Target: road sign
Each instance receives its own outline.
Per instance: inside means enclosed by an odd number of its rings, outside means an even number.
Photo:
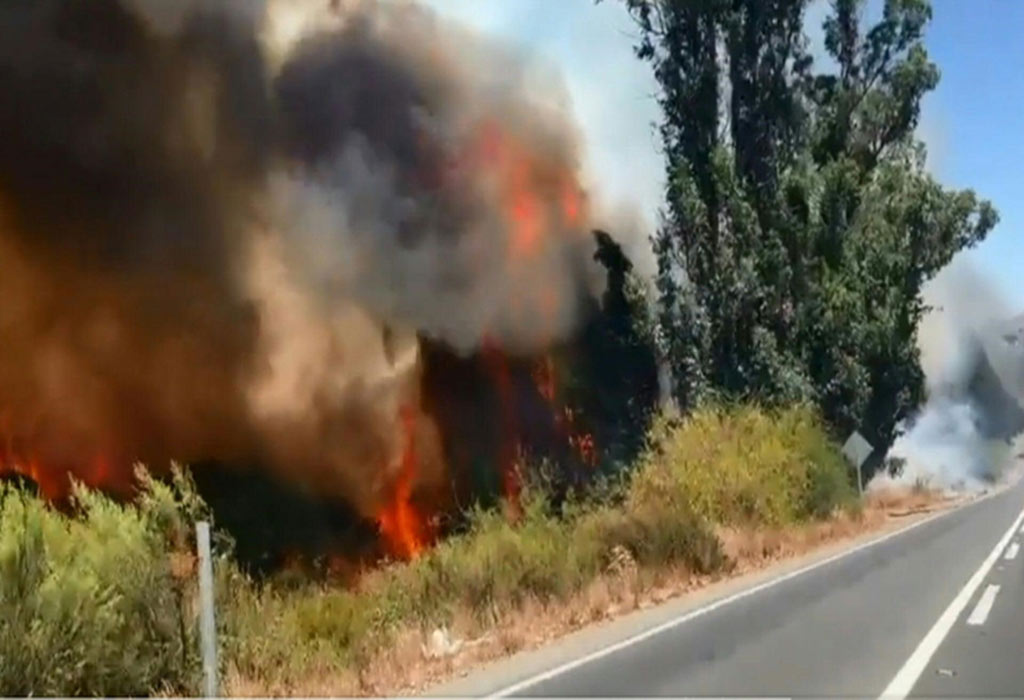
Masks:
[[[842,449],[843,454],[857,470],[858,491],[863,494],[862,471],[863,465],[874,451],[873,447],[858,431],[854,431],[847,440]]]

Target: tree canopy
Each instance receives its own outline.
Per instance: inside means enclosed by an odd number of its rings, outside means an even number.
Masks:
[[[889,445],[899,424],[922,400],[925,386],[916,344],[916,328],[925,309],[920,296],[921,286],[962,249],[980,242],[998,221],[994,208],[971,192],[946,189],[925,169],[925,148],[916,135],[923,97],[938,84],[939,70],[929,58],[922,38],[932,13],[928,0],[886,0],[880,21],[865,27],[862,0],[833,0],[823,27],[827,57],[812,58],[804,25],[808,0],[623,0],[641,31],[636,54],[651,64],[660,87],[661,133],[668,172],[662,224],[653,241],[658,262],[659,322],[677,401],[685,408],[710,395],[775,402],[814,401],[840,437],[859,428],[877,448]]]

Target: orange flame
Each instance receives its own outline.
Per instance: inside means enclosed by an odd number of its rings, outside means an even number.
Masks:
[[[546,234],[553,233],[560,223],[562,228],[579,229],[583,216],[583,197],[575,178],[565,165],[549,155],[537,152],[513,134],[503,129],[495,119],[484,119],[475,130],[467,158],[457,159],[464,163],[467,159],[496,177],[501,208],[509,227],[508,250],[513,259],[528,260],[539,252]]]
[[[400,417],[403,430],[404,440],[397,479],[393,485],[392,497],[384,508],[377,515],[379,530],[387,545],[390,555],[400,559],[407,560],[417,556],[433,540],[433,534],[427,520],[412,502],[413,489],[419,465],[416,444],[416,434],[417,414],[413,407],[406,405],[400,409]]]
[[[556,392],[555,386],[554,365],[551,355],[546,355],[536,364],[533,374],[534,382],[540,394],[549,404],[554,404]]]
[[[574,227],[579,225],[581,214],[581,195],[578,188],[570,182],[563,185],[562,194],[562,210],[565,222],[569,225]]]
[[[12,426],[9,412],[0,411],[0,477],[14,475],[21,476],[33,482],[43,497],[52,502],[64,501],[71,495],[72,479],[79,481],[87,487],[101,489],[111,494],[124,495],[130,492],[134,483],[133,472],[128,467],[132,464],[131,460],[114,459],[111,453],[97,450],[92,457],[73,460],[51,458],[51,454],[37,448],[46,442],[40,439],[27,439],[23,436],[19,436]]]
[[[542,235],[543,223],[543,210],[536,193],[531,189],[529,166],[526,162],[520,161],[513,170],[507,184],[506,205],[507,216],[512,223],[512,238],[510,244],[510,252],[515,257],[523,258],[533,256],[537,251]]]
[[[39,488],[39,492],[48,500],[54,501],[64,499],[70,491],[70,483],[65,474],[63,480],[60,474],[51,470],[44,469],[39,461],[33,458],[24,458],[9,454],[0,453],[0,476],[18,475],[31,480]]]
[[[73,478],[79,481],[85,486],[103,489],[111,493],[126,493],[130,488],[131,478],[115,469],[113,460],[104,454],[98,454],[91,459],[85,459],[72,464],[53,462],[39,456],[34,450],[23,447],[12,437],[7,423],[0,420],[0,477],[16,475],[26,478],[34,483],[43,497],[52,502],[65,501],[71,494]]]
[[[534,366],[533,379],[539,393],[551,407],[557,429],[567,441],[570,446],[579,456],[582,462],[591,467],[596,466],[598,455],[595,441],[592,435],[588,432],[578,429],[576,425],[576,413],[570,406],[564,406],[559,410],[558,406],[556,386],[555,366],[552,356],[548,353]]]
[[[596,444],[592,434],[585,431],[578,431],[575,426],[575,412],[570,408],[566,407],[563,412],[567,423],[568,440],[570,445],[577,453],[583,463],[590,467],[595,467],[597,464],[598,456]]]

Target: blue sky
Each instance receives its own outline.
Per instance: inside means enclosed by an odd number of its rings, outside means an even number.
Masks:
[[[1016,0],[933,0],[934,18],[926,42],[943,75],[938,89],[927,98],[919,133],[929,147],[929,169],[948,186],[969,187],[995,202],[1002,222],[986,241],[964,256],[1003,293],[1009,306],[1024,310],[1024,166],[1024,43],[1019,40],[1024,26],[1024,2]],[[587,183],[612,201],[633,205],[651,228],[661,197],[663,174],[657,139],[651,125],[660,117],[653,96],[656,87],[648,67],[634,58],[631,47],[636,35],[620,1],[607,0],[595,6],[592,0],[425,0],[443,14],[525,48],[551,72],[561,74],[587,144]],[[816,0],[808,15],[808,31],[814,36],[826,8],[825,0]],[[881,0],[869,0],[868,18],[880,12]]]
[[[982,272],[990,274],[1014,308],[1024,310],[1024,142],[1024,44],[1020,41],[1024,23],[1024,3],[1012,0],[934,0],[934,20],[926,40],[929,51],[942,72],[941,84],[925,103],[926,119],[921,130],[933,155],[931,166],[937,178],[951,186],[969,187],[993,201],[1001,213],[1001,222],[994,232],[968,256]]]

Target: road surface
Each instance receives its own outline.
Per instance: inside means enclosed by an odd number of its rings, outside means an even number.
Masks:
[[[583,641],[571,639],[499,664],[439,690],[436,694],[543,696],[656,696],[937,697],[1023,697],[1024,689],[1024,480],[961,508],[919,521],[907,530],[866,541],[851,549],[688,609],[683,604],[637,615],[635,620],[621,622],[599,642],[601,632],[584,632]]]

